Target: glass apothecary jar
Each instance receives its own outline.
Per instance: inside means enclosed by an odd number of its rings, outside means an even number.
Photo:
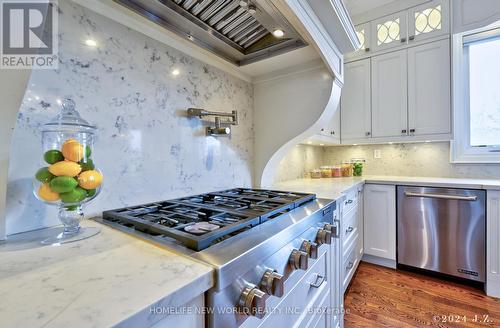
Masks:
[[[75,102],[70,99],[64,99],[60,113],[54,119],[42,126],[42,139],[43,161],[39,164],[33,180],[33,187],[34,195],[40,200],[49,205],[58,206],[59,210],[59,219],[63,226],[62,233],[42,241],[43,244],[59,244],[71,242],[87,238],[99,233],[100,229],[96,227],[81,227],[80,223],[84,216],[83,205],[93,200],[101,192],[103,176],[93,161],[94,144],[97,128],[81,118],[75,107]]]
[[[342,177],[351,177],[352,175],[352,164],[351,164],[348,162],[343,162],[341,166]]]

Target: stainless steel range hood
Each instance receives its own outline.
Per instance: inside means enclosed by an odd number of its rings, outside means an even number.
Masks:
[[[299,48],[307,45],[291,25],[269,0],[114,0],[117,2],[137,12],[152,21],[233,63],[240,66],[261,60]],[[282,37],[275,36],[273,32],[280,30],[284,33]]]

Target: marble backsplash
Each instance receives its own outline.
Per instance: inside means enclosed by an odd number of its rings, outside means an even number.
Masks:
[[[103,210],[238,186],[251,186],[253,161],[253,86],[248,83],[196,60],[189,56],[69,1],[60,1],[59,22],[59,70],[34,70],[20,110],[11,145],[7,198],[6,232],[10,234],[58,224],[56,208],[42,204],[32,195],[32,177],[38,166],[42,166],[42,159],[40,126],[55,116],[59,109],[58,101],[65,96],[73,98],[82,117],[98,126],[99,134],[93,159],[105,175],[103,192],[85,210],[88,215],[98,214]],[[241,123],[233,128],[233,135],[229,138],[206,137],[203,122],[183,117],[188,106],[228,112],[237,109]],[[97,42],[96,48],[85,45],[88,38]]]
[[[419,176],[426,177],[440,177],[500,179],[500,164],[450,164],[450,146],[448,142],[437,142],[435,143],[422,143],[348,146],[322,147],[302,145],[284,158],[280,165],[276,181],[281,181],[302,178],[313,168],[318,168],[323,165],[332,165],[353,159],[365,159],[363,171],[365,175]],[[374,150],[381,150],[381,159],[374,159]]]

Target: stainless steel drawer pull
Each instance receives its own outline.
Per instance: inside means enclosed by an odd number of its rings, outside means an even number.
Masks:
[[[310,287],[314,288],[318,288],[322,285],[325,280],[325,277],[319,274],[316,274],[316,278],[315,281],[310,283]]]
[[[477,196],[464,196],[456,195],[438,194],[426,193],[422,193],[404,192],[405,196],[410,197],[415,197],[430,198],[439,199],[456,200],[471,201],[475,201],[477,200]]]
[[[350,261],[349,261],[347,266],[346,269],[349,270],[353,268],[354,264],[354,262]]]
[[[355,229],[353,227],[349,227],[346,229],[346,233],[349,233],[353,231]]]
[[[345,202],[346,206],[348,204],[352,204],[353,202],[353,200],[351,199],[350,199]]]

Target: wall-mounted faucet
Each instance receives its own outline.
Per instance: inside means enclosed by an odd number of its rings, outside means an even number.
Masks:
[[[237,111],[232,111],[231,113],[221,112],[214,112],[196,108],[188,108],[187,113],[188,117],[197,117],[201,119],[206,116],[215,116],[215,127],[206,127],[206,134],[213,136],[229,136],[231,133],[231,129],[229,125],[238,125],[238,118]],[[225,118],[225,120],[222,119]]]

